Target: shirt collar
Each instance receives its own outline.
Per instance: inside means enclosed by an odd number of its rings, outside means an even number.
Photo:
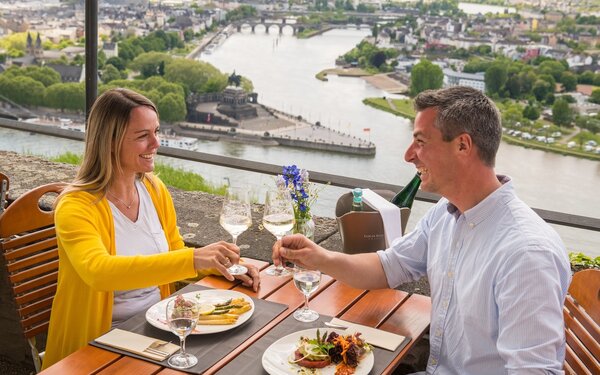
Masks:
[[[469,224],[472,228],[477,225],[490,215],[492,210],[494,210],[498,203],[504,200],[508,197],[514,195],[514,187],[511,179],[509,176],[501,175],[496,175],[497,179],[502,185],[490,194],[475,206],[468,210],[462,213]],[[457,219],[460,217],[461,213],[457,207],[448,201],[447,206],[447,211]]]

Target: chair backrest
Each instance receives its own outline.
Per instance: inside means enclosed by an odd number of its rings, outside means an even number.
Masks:
[[[47,331],[51,307],[56,290],[58,270],[58,254],[54,223],[54,212],[40,209],[40,198],[46,194],[61,192],[65,184],[53,183],[38,187],[25,193],[13,202],[0,217],[0,249],[3,255],[9,281],[25,337],[29,339]]]
[[[565,364],[565,371],[569,374],[600,374],[600,270],[590,269],[574,273],[563,311],[565,322],[567,345]]]
[[[2,214],[8,204],[8,198],[9,180],[8,176],[0,172],[0,214]]]

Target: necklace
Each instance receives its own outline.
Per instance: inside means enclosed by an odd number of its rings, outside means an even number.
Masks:
[[[134,198],[132,198],[129,204],[126,203],[114,194],[109,191],[108,192],[109,196],[110,195],[123,205],[127,208],[125,209],[130,209],[134,201],[135,197],[135,195],[134,194]]]

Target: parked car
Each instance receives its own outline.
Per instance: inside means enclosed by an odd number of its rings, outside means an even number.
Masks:
[[[551,136],[554,137],[561,137],[562,135],[563,134],[559,131],[556,131],[552,133]]]
[[[551,144],[549,143],[554,143],[555,141],[556,140],[552,137],[548,137],[547,139],[546,137],[546,143]]]
[[[527,139],[528,140],[533,138],[533,137],[530,133],[526,132],[524,132],[521,134],[521,138],[523,139]]]
[[[578,144],[575,141],[571,141],[567,143],[567,147],[569,148],[573,148]]]
[[[544,136],[536,136],[536,141],[541,142],[546,142],[546,137]]]

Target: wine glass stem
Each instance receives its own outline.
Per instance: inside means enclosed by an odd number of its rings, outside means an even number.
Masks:
[[[304,309],[305,311],[309,310],[309,299],[307,294],[304,294],[305,300],[305,305]]]
[[[237,245],[237,236],[233,236],[232,234],[232,243],[235,245]]]
[[[185,336],[181,336],[180,339],[180,344],[181,354],[184,355],[185,353]]]
[[[279,260],[280,260],[280,264],[279,265],[275,267],[278,271],[282,271],[284,270],[284,266],[283,265],[284,261],[282,257],[280,257]],[[280,242],[283,236],[276,236],[276,240]]]

